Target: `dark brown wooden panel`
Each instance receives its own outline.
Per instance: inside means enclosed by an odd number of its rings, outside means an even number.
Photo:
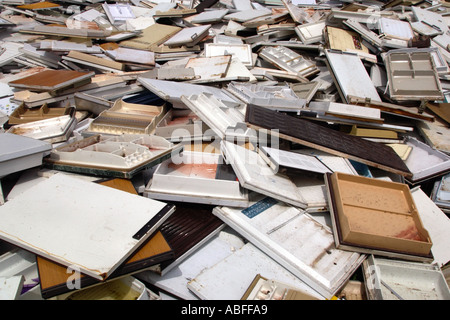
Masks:
[[[361,138],[343,133],[285,113],[274,111],[255,105],[248,105],[245,120],[248,125],[254,129],[264,129],[271,130],[270,134],[284,139],[339,156],[349,158],[387,171],[396,173],[406,177],[411,177],[412,175],[404,162],[395,152],[392,148],[383,144],[366,140]]]

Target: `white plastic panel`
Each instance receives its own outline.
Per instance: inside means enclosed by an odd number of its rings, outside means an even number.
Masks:
[[[248,205],[248,193],[246,189],[242,188],[233,174],[234,179],[220,178],[220,166],[222,162],[220,154],[184,151],[179,158],[174,158],[167,160],[159,165],[156,169],[151,180],[144,191],[144,195],[150,198],[171,201],[177,201],[210,204],[215,205],[227,205],[240,207],[244,207]]]
[[[298,25],[295,29],[295,30],[301,41],[305,44],[311,44],[315,43],[320,42],[324,39],[323,34],[323,30],[325,29],[326,25],[326,21],[317,21],[319,22],[308,23],[300,25]]]
[[[256,152],[252,151],[228,141],[222,141],[221,146],[227,160],[232,166],[242,186],[253,191],[266,195],[305,209],[308,205],[305,199],[294,183],[286,176],[281,174],[275,173],[260,155]]]
[[[137,79],[143,86],[165,100],[178,105],[183,104],[181,100],[181,96],[189,96],[195,94],[199,95],[203,93],[208,93],[215,96],[215,98],[228,106],[237,107],[243,104],[233,97],[224,90],[210,86],[204,85],[186,83],[153,79],[140,76]],[[187,107],[183,106],[186,110]]]
[[[288,86],[274,86],[254,84],[234,82],[231,82],[226,89],[236,96],[244,102],[259,105],[268,108],[281,111],[291,111],[297,112],[306,106],[306,100],[297,97],[293,90]]]
[[[0,142],[2,150],[0,157],[0,177],[5,176],[11,173],[41,165],[43,157],[52,150],[52,145],[48,142],[10,133],[2,133],[0,136]]]
[[[97,168],[120,170],[129,170],[143,165],[173,150],[175,146],[162,137],[151,135],[143,135],[126,134],[118,136],[109,136],[96,135],[68,145],[53,149],[50,155],[50,160],[58,164],[63,164],[77,166],[85,166]]]
[[[207,24],[202,26],[192,27],[187,27],[182,29],[174,35],[171,38],[164,42],[164,45],[171,46],[193,45],[206,35],[211,26],[211,25]]]
[[[232,44],[210,43],[205,43],[205,56],[210,57],[226,55],[232,55],[232,57],[240,60],[245,66],[250,67],[253,65],[252,50],[250,44]]]
[[[320,299],[324,298],[316,292],[270,257],[250,243],[246,243],[245,245],[237,249],[230,255],[209,268],[205,268],[190,281],[188,283],[188,288],[201,299],[206,300],[240,300],[257,274],[269,278],[276,279],[296,287]]]
[[[191,291],[187,288],[188,279],[193,279],[202,271],[210,268],[238,250],[245,244],[244,239],[238,235],[230,228],[226,227],[223,231],[221,231],[201,246],[197,248],[183,261],[178,265],[167,273],[162,276],[153,271],[146,271],[136,274],[137,278],[150,283],[175,296],[187,300],[198,300],[199,298]],[[221,295],[223,290],[219,290]],[[241,297],[233,297],[238,299]],[[218,298],[223,300],[223,297]]]
[[[343,98],[346,102],[349,95],[364,98],[369,98],[374,101],[381,101],[381,100],[371,79],[360,58],[355,54],[334,52],[330,50],[325,50],[326,56],[337,83],[338,86],[342,92]]]
[[[180,98],[185,104],[187,106],[205,122],[221,139],[225,139],[226,137],[241,138],[245,140],[257,137],[247,127],[244,121],[244,111],[238,108],[230,108],[217,99],[214,95],[206,94],[183,96]]]
[[[13,126],[5,132],[21,135],[27,137],[28,137],[53,143],[62,141],[66,141],[72,132],[76,124],[75,114],[71,115],[67,115],[56,117],[50,119],[40,120]]]
[[[367,292],[370,300],[450,300],[450,292],[444,276],[437,266],[430,264],[408,262],[399,260],[392,260],[384,259],[373,256],[369,256],[367,260],[363,263],[364,277],[367,284]]]
[[[318,73],[319,71],[314,63],[305,59],[304,57],[291,49],[281,46],[268,46],[262,48],[259,52],[259,56],[265,60],[271,63],[284,70],[288,71],[292,73],[297,73],[304,77],[306,77]]]
[[[331,170],[315,156],[306,155],[279,149],[276,149],[264,146],[261,146],[260,150],[261,149],[264,154],[268,156],[271,161],[276,166],[283,166],[288,167],[320,173],[332,172]]]
[[[237,231],[243,235],[256,246],[326,298],[331,298],[348,279],[365,258],[364,255],[336,249],[334,245],[334,238],[331,230],[300,210],[272,199],[261,196],[251,203],[249,207],[243,210],[227,207],[216,207],[212,212]]]
[[[405,163],[413,174],[411,180],[414,182],[433,177],[446,172],[450,172],[450,157],[447,155],[412,137],[407,137],[405,143],[413,148]]]
[[[165,203],[142,197],[59,173],[35,185],[0,207],[2,219],[0,238],[32,252],[101,280],[106,278],[149,237],[164,220],[162,216],[150,225],[151,220],[166,210],[166,218],[173,212],[173,207],[167,210]]]

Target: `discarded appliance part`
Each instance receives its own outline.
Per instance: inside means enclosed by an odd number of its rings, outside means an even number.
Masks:
[[[450,226],[450,222],[447,215],[443,211],[420,187],[416,187],[411,190],[412,196],[424,225],[428,232],[433,243],[431,250],[434,258],[433,263],[437,264],[440,268],[446,266],[450,260],[450,255],[448,248],[450,242],[446,235],[447,235],[447,231]],[[443,176],[443,180],[446,176],[448,180],[449,175]],[[442,190],[445,191],[445,186]]]
[[[244,239],[233,230],[226,225],[222,230],[215,234],[204,242],[197,245],[190,249],[190,254],[174,268],[163,275],[157,274],[158,270],[152,271],[145,271],[134,275],[140,280],[151,284],[162,290],[178,298],[186,300],[198,300],[199,298],[191,291],[187,287],[188,279],[194,279],[202,270],[207,269],[224,259],[244,245]]]
[[[78,281],[80,287],[76,290],[82,290],[101,283],[98,279],[79,273],[68,273],[70,269],[47,259],[37,256],[37,264],[39,272],[39,279],[42,298],[47,299],[60,295],[66,294],[74,290],[75,288],[71,290],[67,285],[68,281]],[[146,270],[154,265],[173,259],[173,252],[167,242],[159,231],[147,242],[126,262],[115,270],[108,280],[110,280]]]
[[[118,24],[128,19],[132,19],[136,17],[135,16],[130,5],[128,4],[110,4],[104,3],[103,2],[102,7],[108,18],[113,25]]]
[[[392,19],[383,17],[378,21],[380,29],[380,33],[384,35],[384,37],[390,38],[394,38],[404,40],[408,40],[414,37],[414,33],[409,22],[400,20]]]
[[[288,284],[283,283],[278,281],[274,279],[267,279],[258,274],[253,281],[241,299],[242,300],[319,300],[318,298],[304,292]]]
[[[225,20],[231,20],[237,22],[242,23],[258,18],[265,16],[271,15],[272,11],[266,8],[261,8],[263,9],[251,9],[239,11],[227,14],[224,17]]]
[[[80,111],[87,111],[91,113],[95,116],[97,116],[104,111],[111,108],[113,106],[114,102],[81,92],[74,93],[74,99],[75,107]]]
[[[20,275],[21,276],[4,277],[0,277],[0,299],[3,300],[16,300],[20,295],[23,288],[24,278],[24,277]]]
[[[325,164],[320,161],[320,159],[315,156],[298,153],[269,147],[265,146],[260,146],[259,149],[262,153],[268,159],[268,163],[276,173],[280,167],[287,167],[314,172],[320,173],[333,172]]]
[[[155,66],[155,56],[154,52],[137,49],[128,48],[120,47],[115,50],[113,50],[114,54],[114,60],[119,61],[126,63],[133,63],[140,64],[148,66]]]
[[[210,94],[216,99],[230,107],[238,107],[244,104],[235,98],[229,93],[222,89],[211,86],[170,81],[160,80],[148,78],[140,75],[136,80],[143,86],[161,98],[173,104],[175,108],[188,109],[181,100],[181,96],[189,96],[195,94],[199,95],[203,93]]]
[[[203,138],[208,136],[208,126],[193,112],[189,110],[170,108],[168,111],[156,126],[154,134],[164,138],[174,143],[178,142],[202,140]],[[212,138],[211,134],[210,138]]]
[[[342,52],[337,52],[329,50],[325,50],[325,54],[333,77],[340,94],[342,101],[348,102],[348,96],[350,95],[362,98],[369,98],[374,101],[382,101],[378,94],[363,64],[357,54]]]
[[[251,46],[247,44],[231,44],[209,43],[205,43],[205,57],[212,57],[226,55],[230,55],[234,58],[238,58],[245,66],[249,68],[253,66],[253,59]]]
[[[313,22],[299,25],[295,27],[295,31],[296,33],[304,44],[312,44],[320,42],[324,40],[323,33],[323,31],[326,26],[326,21],[320,21],[316,22]]]
[[[121,278],[109,281],[102,284],[80,290],[70,294],[62,295],[57,297],[57,300],[139,300],[143,301],[150,300],[161,300],[158,295],[147,288],[144,283],[141,282],[132,276],[126,276]]]
[[[99,114],[90,125],[88,131],[90,132],[116,135],[125,134],[151,134],[155,131],[156,124],[160,121],[167,111],[167,104],[163,101],[163,105],[149,105],[133,103],[127,103],[121,99],[117,99],[112,107]]]
[[[130,39],[124,40],[119,42],[119,46],[138,49],[145,50],[149,50],[159,46],[167,40],[172,36],[181,30],[181,27],[176,26],[172,25],[167,25],[159,23],[155,23],[141,31],[141,33],[134,37]]]
[[[391,50],[390,49],[389,54],[396,53],[407,53],[422,52],[426,52],[430,53],[434,63],[434,65],[438,74],[447,74],[449,70],[449,69],[448,65],[443,56],[438,48],[434,47],[429,47],[427,48],[417,48],[397,49]]]
[[[434,114],[447,123],[450,123],[450,108],[447,107],[450,106],[446,103],[437,103],[439,104],[427,102],[426,104],[426,108],[428,109]]]
[[[323,126],[298,118],[292,116],[253,105],[247,105],[245,122],[252,128],[256,130],[266,129],[271,135],[336,155],[348,158],[354,160],[391,172],[399,174],[403,176],[411,176],[411,173],[405,164],[391,148],[378,143],[364,140],[358,137],[351,136]]]
[[[429,52],[404,52],[388,51],[383,56],[385,63],[389,85],[389,94],[392,99],[397,101],[412,100],[437,100],[442,101],[444,97],[441,84],[437,72],[433,58]]]
[[[68,54],[62,57],[63,60],[67,60],[75,63],[84,65],[96,68],[104,71],[108,71],[115,72],[122,71],[126,68],[124,63],[101,57],[90,54],[85,53],[76,51],[70,51]]]
[[[172,205],[134,195],[63,174],[56,174],[30,188],[0,207],[3,220],[0,237],[4,240],[55,262],[74,268],[85,274],[101,280],[107,279],[132,253],[136,251],[174,210]],[[29,225],[40,232],[30,232]],[[109,228],[99,228],[104,225],[107,220]],[[48,207],[48,203],[52,203],[52,211]],[[99,260],[98,252],[104,253]],[[49,236],[41,237],[42,233]],[[80,231],[84,236],[80,238]],[[34,204],[31,209],[30,203]]]
[[[419,21],[424,24],[431,26],[438,31],[439,34],[446,34],[447,30],[449,29],[444,17],[440,14],[439,13],[424,9],[417,6],[412,6],[411,8],[413,15],[417,21]]]
[[[443,175],[450,171],[450,157],[442,152],[431,147],[427,144],[420,141],[412,137],[406,137],[404,143],[412,147],[411,153],[405,161],[405,163],[413,174],[409,181],[414,184],[426,180]]]
[[[381,113],[378,109],[361,106],[352,105],[340,103],[330,102],[321,102],[311,101],[308,106],[308,110],[315,112],[322,113],[325,115],[327,115],[349,119],[360,120],[358,121],[376,122],[381,123],[384,121],[381,117]]]
[[[264,16],[247,21],[242,23],[243,26],[249,28],[258,28],[264,26],[268,26],[268,27],[277,23],[285,22],[286,21],[289,14],[290,13],[284,12],[283,12],[276,14],[272,14],[268,16]],[[257,32],[261,34],[260,29],[257,29]],[[285,25],[285,23],[282,24]]]
[[[48,40],[44,40],[40,42],[40,50],[55,52],[68,52],[73,50],[81,52],[95,54],[95,53],[99,54],[103,52],[100,46],[96,45],[89,46],[85,43],[78,43],[70,41]]]
[[[213,80],[223,78],[226,76],[229,66],[231,62],[231,55],[226,55],[222,56],[190,58],[184,68],[192,68],[196,76],[198,76],[200,80]]]
[[[100,284],[99,280],[80,273],[75,273],[76,270],[68,270],[73,273],[68,272],[67,268],[48,259],[39,256],[35,258],[39,272],[39,281],[42,298],[47,299],[59,295],[66,294],[74,290],[83,289],[93,285]],[[174,254],[161,232],[157,231],[135,254],[122,265],[111,275],[111,279],[143,271],[148,268],[161,262],[173,259]],[[120,179],[113,179],[98,183],[134,194],[138,194],[135,189],[130,180]],[[79,281],[79,288],[71,288],[66,284],[70,281]]]
[[[333,232],[337,248],[358,252],[369,253],[408,260],[425,262],[433,260],[431,249],[432,243],[428,231],[424,228],[410,191],[408,185],[400,183],[359,176],[348,175],[340,173],[325,174],[330,212],[333,224]],[[358,193],[353,192],[358,189]]]
[[[276,279],[281,282],[288,283],[313,296],[321,300],[325,298],[303,282],[282,266],[251,243],[248,242],[214,265],[204,269],[187,283],[189,290],[202,300],[218,300],[222,299],[231,300],[240,300],[254,279],[254,275],[259,273],[263,274],[268,278]]]
[[[207,36],[211,26],[211,24],[204,25],[195,27],[187,27],[182,29],[178,32],[170,37],[169,39],[164,42],[164,45],[171,47],[175,47],[184,45],[189,46],[193,46]]]
[[[363,263],[363,274],[366,285],[366,292],[369,300],[396,300],[400,299],[407,300],[450,300],[450,292],[446,281],[440,268],[434,264],[430,264],[388,259],[377,257],[370,255]],[[414,278],[414,282],[409,280]],[[383,282],[387,284],[387,286],[383,285]]]
[[[234,173],[229,165],[224,164],[222,157],[218,154],[203,152],[191,152],[185,151],[178,157],[173,157],[160,164],[156,169],[144,192],[144,196],[155,199],[170,201],[189,202],[213,205],[227,205],[241,207],[246,207],[248,204],[248,191],[239,184]]]
[[[27,137],[6,132],[0,134],[0,140],[2,147],[2,153],[0,156],[0,177],[2,177],[12,173],[39,166],[42,164],[42,160],[52,149],[52,145],[48,142],[43,141]]]
[[[265,195],[290,204],[297,207],[313,212],[318,211],[323,211],[326,207],[326,201],[324,196],[320,197],[317,193],[317,188],[321,189],[321,185],[315,186],[306,184],[304,190],[302,187],[301,178],[298,182],[294,180],[294,176],[289,176],[279,172],[274,172],[262,155],[255,151],[249,150],[243,147],[228,141],[221,141],[221,147],[227,162],[231,164],[238,178],[240,184],[245,188]]]
[[[331,8],[331,12],[327,18],[330,22],[350,20],[359,22],[360,23],[364,23],[370,25],[377,25],[378,22],[382,15],[380,11],[351,11],[341,10],[338,8]]]
[[[285,204],[268,197],[260,196],[245,209],[241,209],[226,207],[215,207],[212,212],[245,237],[257,247],[326,298],[331,298],[348,279],[366,257],[357,253],[335,249],[333,235],[330,229],[314,220],[311,216],[294,207]],[[306,245],[298,246],[299,242]]]
[[[236,139],[239,141],[245,141],[258,139],[256,135],[253,131],[248,129],[244,121],[244,111],[237,108],[229,108],[213,95],[207,94],[198,95],[182,96],[181,99],[187,107],[200,117],[200,119],[208,125],[220,139]]]
[[[349,159],[342,157],[334,155],[315,149],[303,148],[292,150],[293,152],[306,155],[313,156],[319,160],[333,172],[340,172],[350,174],[358,174],[354,167]]]
[[[182,263],[193,252],[200,246],[208,241],[220,232],[226,226],[219,218],[212,214],[213,206],[177,202],[175,212],[160,226],[160,231],[169,244],[174,253],[174,259],[161,262],[158,269],[158,273],[162,276],[166,275],[171,270]]]
[[[376,47],[383,47],[383,42],[379,35],[366,27],[364,25],[357,21],[349,19],[350,20],[345,20],[344,19],[343,24],[360,34],[361,37],[370,44]]]
[[[196,9],[182,8],[172,8],[163,11],[159,10],[155,10],[157,11],[153,14],[153,17],[158,18],[182,18],[186,16],[189,16],[196,13]]]
[[[26,89],[39,92],[46,91],[54,91],[62,89],[72,85],[78,86],[80,83],[85,84],[90,82],[92,77],[94,76],[94,72],[83,72],[64,70],[46,70],[36,74],[20,79],[12,81],[8,83],[11,87]]]
[[[66,27],[58,26],[42,25],[38,25],[31,28],[32,29],[24,28],[20,29],[19,32],[25,33],[46,35],[51,36],[57,36],[77,38],[88,39],[103,39],[111,35],[111,30],[104,30],[82,29],[73,29]]]
[[[415,112],[412,108],[390,103],[383,102],[379,101],[373,101],[369,99],[361,98],[353,96],[348,96],[348,100],[349,104],[364,106],[378,109],[382,112],[415,119],[430,121],[434,121],[434,116],[425,113],[421,113],[417,111]]]
[[[14,134],[20,135],[53,143],[64,141],[67,141],[69,137],[72,133],[77,123],[75,108],[73,108],[70,114],[47,119],[15,125],[8,129],[6,132]]]
[[[434,185],[433,191],[431,195],[431,198],[438,207],[443,211],[447,213],[450,211],[450,174],[447,174],[443,176],[439,180],[435,182],[435,187]]]
[[[183,149],[180,144],[173,144],[161,137],[145,134],[123,134],[116,136],[112,136],[96,135],[53,149],[49,157],[45,158],[45,165],[57,170],[71,172],[91,174],[99,176],[128,178],[132,177],[142,170],[153,167],[169,158]]]
[[[20,104],[20,103],[24,103],[25,106],[29,108],[41,106],[45,103],[51,104],[49,103],[59,102],[72,99],[77,92],[81,92],[86,94],[97,95],[108,91],[114,89],[115,92],[122,91],[117,88],[122,88],[133,87],[126,85],[126,82],[119,78],[115,78],[104,80],[98,80],[93,76],[91,83],[77,88],[71,88],[59,93],[59,95],[55,95],[48,92],[42,92],[38,93],[27,90],[20,91],[15,93],[13,100]]]
[[[319,70],[313,62],[307,60],[301,55],[291,49],[281,46],[268,46],[262,48],[259,52],[259,56],[263,59],[284,70],[288,71],[292,73],[301,75],[303,77],[309,77],[319,73]]]
[[[33,3],[27,4],[19,5],[16,7],[20,9],[31,10],[42,10],[51,9],[60,8],[62,7],[58,4],[47,1],[42,1],[37,3]]]
[[[357,54],[361,57],[365,54],[369,54],[369,49],[363,44],[362,39],[359,34],[353,31],[339,28],[331,26],[327,26],[325,30],[325,40],[329,48],[329,49],[338,51],[347,52],[353,52]]]
[[[23,278],[22,283],[22,290],[16,298],[18,300],[32,295],[31,290],[39,289],[38,276],[38,271],[36,265],[36,255],[30,252],[14,246],[13,248],[0,256],[0,278],[6,279],[19,277]]]
[[[313,98],[318,90],[320,86],[320,82],[318,81],[309,81],[311,82],[303,83],[293,83],[289,84],[290,88],[293,90],[295,95],[301,99],[305,99],[308,104]]]
[[[227,85],[227,90],[246,103],[262,106],[274,110],[292,112],[297,112],[306,107],[306,100],[298,97],[293,90],[287,85],[278,85],[274,86],[254,84],[244,83],[232,82]]]
[[[195,24],[200,24],[207,23],[205,24],[211,23],[220,22],[225,15],[229,12],[229,9],[215,9],[213,10],[203,11],[203,12],[197,15],[195,15],[191,22]]]
[[[450,132],[450,129],[442,122],[437,118],[435,122],[426,122],[422,121],[417,123],[417,128],[426,143],[433,148],[440,151],[450,155],[450,141],[446,138]]]
[[[75,107],[65,106],[67,107],[50,107],[46,104],[36,108],[27,108],[22,104],[12,112],[9,117],[8,124],[13,125],[35,121],[43,120],[51,118],[56,117],[67,115],[76,112],[71,109]]]

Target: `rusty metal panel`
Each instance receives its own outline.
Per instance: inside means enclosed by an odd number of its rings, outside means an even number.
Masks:
[[[277,135],[282,138],[336,155],[352,159],[387,171],[392,172],[405,176],[411,176],[411,173],[405,164],[392,148],[379,143],[369,141],[353,136],[313,123],[309,121],[291,116],[283,113],[270,110],[254,105],[248,105],[245,120],[250,126],[259,129],[266,129],[271,130],[270,134]]]

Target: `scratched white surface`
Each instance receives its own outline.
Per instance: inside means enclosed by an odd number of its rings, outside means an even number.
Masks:
[[[336,249],[333,235],[330,229],[318,222],[309,215],[298,209],[280,202],[276,203],[269,207],[257,207],[264,202],[263,197],[252,203],[254,210],[249,213],[248,209],[241,210],[237,208],[223,207],[214,209],[213,213],[245,237],[261,250],[271,257],[326,298],[330,298],[349,278],[362,262],[363,256],[357,253]]]
[[[207,300],[240,300],[257,274],[270,279],[275,279],[281,282],[287,283],[320,299],[324,298],[321,296],[267,255],[250,243],[244,244],[244,246],[213,266],[204,270],[188,283],[188,288],[197,295],[200,299]]]
[[[56,174],[28,189],[0,207],[0,238],[32,252],[67,266],[73,265],[73,269],[78,268],[82,272],[100,279],[102,274],[111,272],[125,260],[147,238],[148,234],[140,240],[131,238],[164,207],[165,203],[143,197],[62,174]]]

